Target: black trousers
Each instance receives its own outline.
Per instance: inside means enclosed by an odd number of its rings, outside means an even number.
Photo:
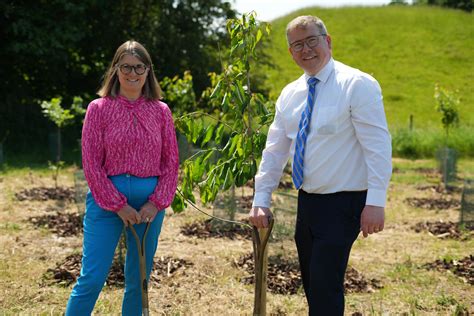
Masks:
[[[344,314],[344,278],[351,248],[360,231],[360,217],[366,201],[367,191],[347,192],[340,192],[329,194],[311,194],[299,189],[295,237],[304,289],[309,307],[309,315],[322,315],[327,316]]]

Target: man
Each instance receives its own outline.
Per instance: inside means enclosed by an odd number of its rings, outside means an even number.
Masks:
[[[351,247],[361,230],[364,236],[382,231],[384,227],[384,209],[388,185],[391,174],[391,141],[384,112],[380,86],[374,78],[369,75],[334,60],[331,51],[331,39],[323,22],[318,18],[310,16],[300,16],[289,23],[286,30],[290,54],[296,63],[305,72],[301,77],[284,88],[276,104],[276,114],[268,134],[266,146],[256,178],[256,192],[249,218],[252,224],[259,228],[266,227],[271,216],[270,205],[272,191],[277,188],[284,168],[289,158],[293,158],[292,178],[298,191],[298,203],[295,236],[304,288],[309,307],[309,315],[344,315],[344,277]]]

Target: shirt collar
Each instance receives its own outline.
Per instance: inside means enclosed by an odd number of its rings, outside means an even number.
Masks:
[[[129,108],[133,108],[139,106],[143,104],[145,100],[145,98],[143,95],[141,96],[137,99],[133,101],[128,100],[127,98],[121,95],[119,95],[116,97],[120,104],[121,104]]]
[[[310,77],[316,77],[320,82],[324,82],[325,83],[328,79],[330,75],[334,69],[334,61],[332,57],[331,57],[327,64],[314,76],[311,76],[306,73],[305,72],[304,78],[306,83]]]

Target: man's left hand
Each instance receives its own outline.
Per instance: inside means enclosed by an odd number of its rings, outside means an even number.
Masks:
[[[141,217],[141,222],[144,223],[153,221],[153,220],[158,212],[158,210],[154,204],[148,201],[142,206],[139,212],[139,214]]]
[[[361,216],[361,231],[363,232],[363,236],[366,237],[370,234],[377,233],[384,229],[384,208],[382,207],[374,206],[370,205],[366,205],[363,210]]]

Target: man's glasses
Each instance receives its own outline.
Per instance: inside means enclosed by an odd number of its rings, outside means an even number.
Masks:
[[[326,36],[326,34],[318,34],[320,35],[312,36],[308,37],[302,40],[296,41],[290,44],[290,47],[293,51],[298,52],[302,51],[304,48],[305,43],[309,48],[314,48],[319,45],[319,37],[322,36]]]
[[[147,66],[143,64],[134,65],[123,64],[118,66],[119,70],[120,68],[121,73],[127,75],[131,73],[133,68],[133,71],[138,75],[142,75],[146,72]]]

